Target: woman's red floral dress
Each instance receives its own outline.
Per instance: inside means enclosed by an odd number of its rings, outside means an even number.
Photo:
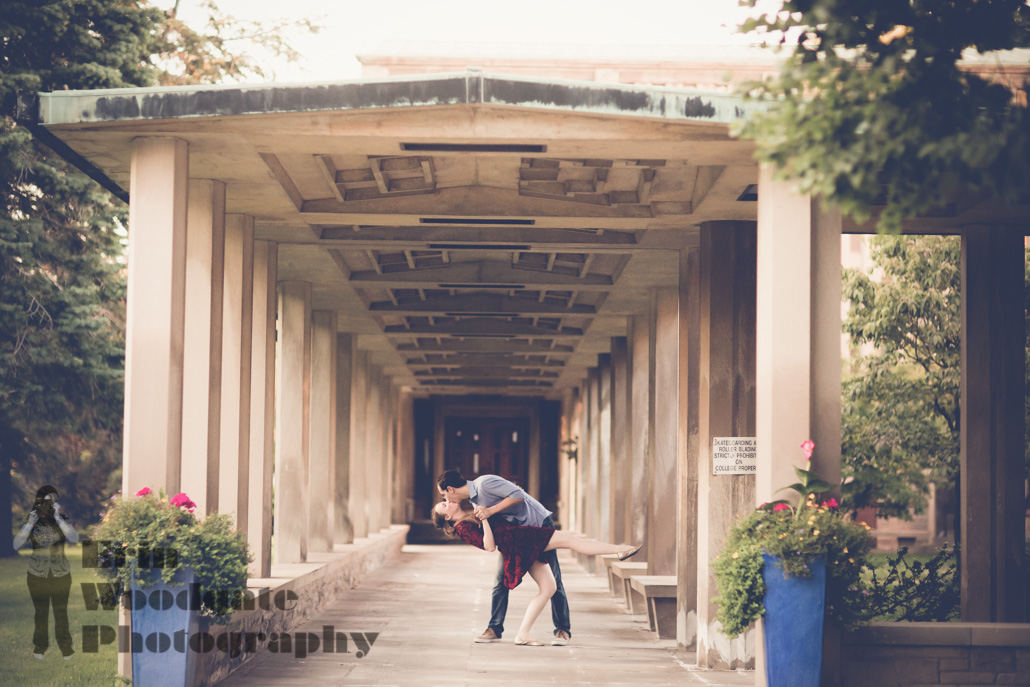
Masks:
[[[512,525],[499,518],[492,518],[490,522],[497,548],[502,553],[504,566],[504,585],[510,589],[516,588],[535,561],[545,562],[542,555],[555,530],[551,528]],[[466,520],[455,524],[455,532],[465,543],[484,549],[482,528]]]

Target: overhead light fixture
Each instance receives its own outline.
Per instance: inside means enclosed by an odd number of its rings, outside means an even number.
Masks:
[[[535,219],[497,218],[460,218],[438,217],[423,217],[418,219],[421,224],[460,225],[484,225],[507,226],[531,226],[535,224]]]
[[[525,289],[525,285],[521,284],[488,284],[466,283],[440,283],[437,287],[441,289],[495,289],[506,290],[515,289],[520,290]]]
[[[403,142],[399,144],[402,151],[411,152],[468,152],[491,153],[544,153],[547,149],[547,145],[535,144],[479,144],[431,142],[425,143]]]
[[[436,250],[489,250],[512,251],[527,251],[531,248],[529,244],[511,244],[461,243],[432,243],[427,245],[427,249]]]

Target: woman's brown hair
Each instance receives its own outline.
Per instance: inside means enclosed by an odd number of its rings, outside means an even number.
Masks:
[[[431,511],[431,518],[435,527],[443,530],[446,535],[450,537],[455,537],[455,522],[448,519],[436,510],[435,503]],[[472,512],[473,508],[471,501],[467,499],[463,499],[460,503],[460,507],[463,512]]]

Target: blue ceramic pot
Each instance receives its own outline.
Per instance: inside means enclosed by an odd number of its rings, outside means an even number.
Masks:
[[[130,588],[133,596],[131,612],[133,686],[138,687],[193,687],[197,651],[190,647],[190,638],[198,633],[198,612],[189,601],[191,584],[194,580],[193,568],[181,568],[172,579],[171,585],[162,581],[142,589],[135,585]],[[160,570],[149,573],[155,578],[159,578]]]
[[[763,619],[767,683],[769,687],[819,687],[822,655],[826,575],[825,561],[820,557],[808,565],[812,574],[810,578],[784,577],[779,557],[764,555],[763,577],[766,587],[764,600],[765,612]]]

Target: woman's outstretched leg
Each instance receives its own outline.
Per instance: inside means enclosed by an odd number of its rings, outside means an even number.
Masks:
[[[554,576],[549,566],[543,562],[535,561],[528,572],[538,586],[538,592],[529,603],[523,621],[515,638],[516,642],[524,641],[529,639],[529,634],[534,623],[557,588]]]
[[[556,530],[545,550],[560,549],[570,549],[582,554],[589,555],[618,554],[632,548],[625,545],[609,544],[594,539],[578,536],[563,530]]]

